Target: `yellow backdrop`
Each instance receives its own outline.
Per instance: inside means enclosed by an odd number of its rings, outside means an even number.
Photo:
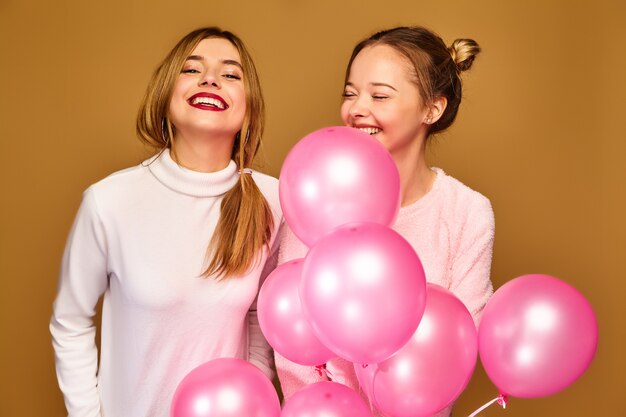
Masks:
[[[466,77],[465,100],[454,128],[438,139],[430,151],[431,162],[491,198],[495,210],[497,227],[492,277],[496,287],[524,273],[548,273],[564,279],[582,291],[595,307],[601,330],[597,355],[589,370],[578,382],[559,394],[544,399],[512,399],[506,412],[493,406],[481,415],[536,416],[626,415],[625,390],[626,276],[624,272],[626,193],[626,141],[623,126],[626,92],[626,8],[623,1],[445,1],[389,0],[380,1],[286,0],[216,2],[200,0],[180,2],[156,0],[56,1],[0,0],[0,191],[0,415],[29,417],[64,416],[64,407],[56,382],[48,325],[63,245],[84,188],[113,171],[138,163],[148,154],[134,136],[134,119],[142,93],[157,62],[182,35],[199,26],[218,25],[238,33],[249,46],[257,62],[267,100],[266,171],[277,176],[286,153],[299,138],[320,127],[339,123],[338,113],[344,68],[354,42],[374,31],[396,25],[421,24],[437,30],[449,44],[456,37],[474,37],[484,51]],[[480,368],[459,402],[454,415],[465,416],[498,394]]]

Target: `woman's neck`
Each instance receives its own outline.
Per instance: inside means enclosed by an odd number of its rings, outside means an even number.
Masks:
[[[436,177],[436,173],[428,167],[425,157],[425,146],[421,146],[417,152],[407,152],[400,154],[391,154],[398,168],[400,176],[401,198],[401,206],[403,207],[414,203],[428,193],[431,189],[434,183]]]
[[[178,134],[172,141],[170,153],[173,160],[179,165],[190,170],[201,172],[214,172],[222,170],[228,165],[231,158],[234,139],[214,138],[191,138]]]

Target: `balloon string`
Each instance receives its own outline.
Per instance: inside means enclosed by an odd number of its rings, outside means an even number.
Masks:
[[[505,395],[501,394],[500,395],[492,400],[485,404],[470,415],[469,417],[473,417],[477,415],[482,411],[493,404],[497,402],[503,409],[506,409],[507,402],[507,398]]]
[[[379,372],[375,371],[373,376],[372,378],[371,391],[371,395],[372,399],[366,392],[366,397],[367,397],[372,415],[373,417],[375,414],[375,408],[373,403],[374,401],[374,390],[373,388],[375,385],[376,378]],[[364,369],[368,367],[368,364],[362,364],[362,368]]]
[[[334,381],[334,377],[333,375],[327,367],[324,368],[327,377],[329,380],[330,381]]]

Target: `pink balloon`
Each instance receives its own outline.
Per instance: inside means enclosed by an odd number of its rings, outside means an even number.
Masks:
[[[557,393],[571,384],[584,373],[594,356],[597,344],[598,331],[596,318],[590,304],[578,290],[559,279],[546,275],[535,274],[519,277],[508,282],[497,290],[485,308],[479,328],[479,353],[487,375],[503,394],[524,398],[542,397]]]
[[[329,127],[314,132],[306,136],[297,143],[288,154],[281,169],[279,187],[280,200],[285,218],[294,234],[310,247],[321,237],[338,226],[351,222],[371,222],[386,225],[392,224],[398,212],[400,203],[400,186],[399,175],[395,163],[383,145],[369,135],[354,128],[344,127]]]
[[[304,259],[296,259],[279,266],[267,277],[260,291],[257,306],[258,317],[262,332],[272,347],[284,357],[294,362],[304,365],[320,365],[337,356],[323,345],[315,335],[311,326],[303,313],[298,291]]]
[[[419,258],[409,243],[397,233],[388,227],[372,223],[353,223],[338,228],[324,237],[310,250],[305,258],[300,289],[300,295],[304,311],[318,337],[324,345],[341,357],[355,363],[376,363],[385,360],[397,351],[411,338],[417,327],[424,311],[426,293],[424,272]]]
[[[243,360],[234,358],[220,358],[205,363],[192,370],[179,384],[174,394],[170,413],[171,417],[280,417],[280,405],[278,396],[270,380],[255,366]]]
[[[389,417],[428,417],[445,408],[458,397],[470,381],[477,359],[477,332],[472,317],[461,301],[448,290],[433,284],[427,284],[426,309],[417,330],[407,344],[397,353],[390,358],[380,363],[367,366],[355,365],[355,369],[360,385],[377,408]]]
[[[355,391],[344,385],[333,382],[319,382],[307,386],[295,393],[285,404],[282,412],[281,417],[372,417],[369,407]]]

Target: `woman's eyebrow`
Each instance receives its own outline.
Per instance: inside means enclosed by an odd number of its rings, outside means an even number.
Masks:
[[[238,61],[230,59],[224,59],[226,60],[222,60],[222,63],[226,65],[233,65],[238,67],[243,70],[241,63],[238,62]]]
[[[241,69],[243,69],[241,64],[237,61],[232,59],[224,59],[220,61],[222,62],[221,63],[225,65],[233,65],[238,67]],[[194,61],[200,61],[204,60],[204,57],[200,55],[189,55],[186,60],[189,61],[189,60]]]
[[[390,88],[395,91],[399,91],[397,89],[390,85],[386,83],[377,82],[373,82],[373,83],[368,84],[375,87],[379,87],[381,86]],[[352,82],[348,82],[344,85],[347,87],[354,87],[354,85]]]
[[[391,85],[386,83],[376,82],[374,83],[369,84],[376,87],[377,87],[381,86],[390,88],[395,91],[397,91],[398,90]]]

